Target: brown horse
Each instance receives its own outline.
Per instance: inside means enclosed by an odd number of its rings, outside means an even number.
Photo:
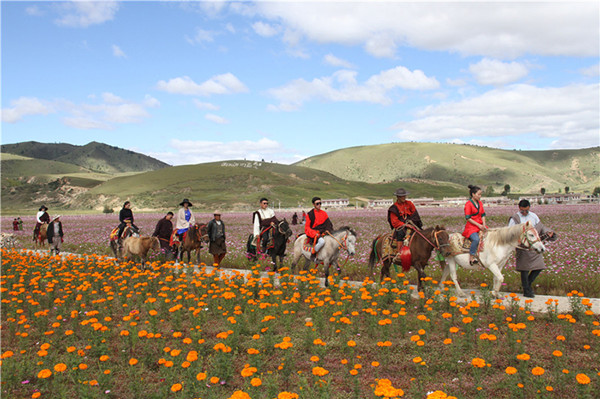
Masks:
[[[409,245],[412,261],[411,266],[417,270],[418,274],[418,290],[422,290],[422,281],[426,276],[424,269],[427,264],[433,250],[435,249],[441,252],[443,256],[450,256],[449,235],[444,227],[437,226],[434,228],[428,228],[423,230],[413,231],[413,235]],[[375,238],[372,244],[372,248],[369,259],[369,266],[372,273],[375,264],[382,260],[381,277],[382,282],[385,277],[390,277],[390,264],[399,264],[395,260],[396,252],[384,254],[383,242],[390,240],[392,233],[386,233]]]
[[[148,237],[150,236],[137,237],[131,236],[126,238],[123,242],[123,257],[127,257],[132,255],[136,255],[140,257],[141,261],[142,269],[145,267],[146,259],[148,253],[151,248],[156,251],[160,251],[160,243],[157,237]]]
[[[47,242],[47,231],[48,225],[47,223],[43,223],[40,227],[39,233],[38,234],[35,238],[34,242],[36,247],[44,247]]]
[[[175,257],[177,265],[181,259],[182,263],[184,254],[187,253],[187,258],[188,264],[190,263],[191,251],[196,250],[197,258],[197,263],[200,263],[200,250],[202,247],[202,242],[207,243],[209,242],[208,231],[207,224],[202,224],[196,223],[189,228],[182,243],[177,244],[175,250]]]

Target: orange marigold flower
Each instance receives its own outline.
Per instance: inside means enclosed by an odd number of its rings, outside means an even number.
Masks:
[[[314,367],[312,370],[312,374],[316,376],[322,377],[328,374],[329,372],[329,371],[321,367]]]
[[[510,366],[505,369],[506,374],[512,375],[516,373],[517,371],[517,369],[513,367],[510,367]]]
[[[354,376],[358,374],[359,373],[358,370],[354,369],[351,369],[349,372],[350,374]]]
[[[377,367],[381,364],[379,362],[375,361],[374,361],[371,363],[372,367]]]
[[[63,363],[59,363],[54,366],[54,370],[57,372],[63,372],[67,369],[67,365]]]
[[[183,387],[182,384],[178,383],[176,383],[172,385],[171,390],[172,392],[176,392],[180,391]]]
[[[321,359],[317,356],[312,356],[310,359],[310,361],[315,362],[317,362]]]
[[[517,359],[519,360],[523,360],[526,361],[530,359],[530,355],[529,355],[525,353],[517,355]]]
[[[356,342],[353,340],[349,340],[347,343],[348,346],[350,347],[354,347],[356,346]]]
[[[411,360],[415,363],[420,363],[424,360],[420,357],[416,357]]]
[[[99,360],[104,362],[105,361],[109,360],[110,357],[107,355],[104,355],[100,356]]]
[[[31,397],[34,399],[38,398],[42,395],[41,394],[40,392],[37,392],[33,393]]]
[[[211,377],[210,379],[210,381],[212,384],[216,384],[220,381],[219,377],[213,376],[215,377]]]
[[[252,378],[251,382],[250,382],[252,386],[257,387],[262,385],[262,380],[260,378],[256,377]]]
[[[586,374],[581,373],[576,375],[576,379],[579,384],[584,385],[588,384],[592,381],[591,380]]]
[[[560,357],[564,354],[559,350],[554,350],[552,354],[556,357]]]
[[[137,364],[138,364],[138,360],[135,358],[131,358],[129,361],[129,365],[133,366]]]
[[[50,377],[52,375],[52,371],[48,369],[44,369],[40,371],[37,376],[38,378],[43,379]]]
[[[78,366],[78,367],[80,370],[84,370],[88,368],[87,364],[83,363],[80,363]]]
[[[202,381],[202,380],[206,379],[207,375],[206,373],[201,372],[197,374],[196,378],[198,381]]]
[[[478,358],[473,358],[471,364],[475,367],[482,368],[486,366],[486,363],[484,359]]]
[[[534,367],[531,372],[533,375],[540,376],[544,374],[545,372],[545,370],[541,367]]]

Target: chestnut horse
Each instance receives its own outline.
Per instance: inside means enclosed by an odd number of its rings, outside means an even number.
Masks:
[[[208,231],[207,224],[202,224],[196,223],[191,225],[187,232],[183,241],[178,244],[174,244],[175,248],[174,250],[176,262],[178,265],[180,260],[183,262],[184,253],[187,253],[187,258],[188,264],[190,263],[191,251],[196,250],[197,258],[197,263],[200,263],[200,250],[202,247],[202,242],[207,243],[209,242]]]
[[[404,271],[408,271],[411,265],[418,271],[418,291],[422,290],[422,280],[427,276],[424,271],[433,250],[435,249],[441,252],[443,256],[450,255],[449,235],[444,227],[437,226],[434,228],[429,228],[422,230],[414,230],[409,246],[412,262],[407,268],[403,267]],[[395,261],[395,252],[386,256],[383,253],[383,243],[391,237],[392,233],[386,233],[375,238],[372,243],[372,248],[369,259],[369,266],[372,274],[374,265],[380,261],[383,262],[381,270],[381,282],[386,277],[390,277],[390,266],[392,263],[400,265],[399,261]]]
[[[48,224],[44,223],[40,226],[39,233],[35,238],[34,242],[36,247],[45,247],[45,245],[47,241],[47,234]]]

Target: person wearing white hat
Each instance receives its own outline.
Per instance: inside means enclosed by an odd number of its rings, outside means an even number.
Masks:
[[[64,232],[63,234],[62,224],[60,220],[60,215],[56,215],[52,220],[48,227],[47,232],[47,238],[50,245],[50,254],[53,255],[53,254],[58,255],[60,252],[61,246],[64,240],[63,241]]]
[[[215,210],[213,214],[215,218],[209,222],[207,226],[208,233],[209,239],[209,252],[213,255],[214,261],[214,266],[219,266],[227,252],[225,238],[225,225],[221,219],[221,211]]]

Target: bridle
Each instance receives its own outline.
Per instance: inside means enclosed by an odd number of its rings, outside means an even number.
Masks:
[[[338,244],[338,249],[342,249],[346,251],[347,252],[347,256],[343,264],[338,266],[340,269],[345,266],[349,259],[350,255],[348,249],[347,239],[350,234],[350,230],[346,230],[346,233],[343,238],[341,243],[334,235],[333,235],[329,232],[327,232],[327,236],[328,235],[334,239]]]
[[[419,235],[436,250],[439,251],[444,247],[449,247],[450,245],[449,243],[445,244],[440,244],[438,235],[442,232],[446,232],[447,233],[445,229],[436,230],[432,231],[435,244],[430,241],[421,231],[417,229],[412,229]]]
[[[520,236],[519,241],[519,245],[521,245],[526,248],[530,248],[535,244],[542,241],[537,231],[534,227],[535,226],[528,226],[530,227],[523,226],[523,230]],[[532,230],[535,238],[535,240],[531,240],[527,233]]]

